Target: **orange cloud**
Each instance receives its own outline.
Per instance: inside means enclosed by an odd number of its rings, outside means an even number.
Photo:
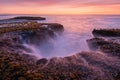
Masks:
[[[16,0],[2,0],[0,4],[1,6],[0,13],[2,14],[6,13],[11,14],[48,14],[46,15],[51,14],[60,14],[58,15],[62,14],[65,15],[63,14],[71,15],[78,14],[76,15],[83,14],[120,14],[120,1],[118,0],[91,0],[92,1],[88,0],[63,0],[65,1],[61,0],[33,0],[35,1],[31,0],[18,0],[20,1]]]

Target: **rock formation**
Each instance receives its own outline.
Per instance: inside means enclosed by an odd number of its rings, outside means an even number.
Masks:
[[[119,38],[120,34],[120,29],[97,29],[99,30],[95,29],[92,31],[92,32],[95,37],[100,36],[106,37],[104,36],[109,37],[113,37],[111,36],[116,37],[118,36]]]
[[[43,46],[41,45],[45,43],[51,46],[52,48],[52,44],[50,40],[50,39],[54,39],[56,35],[56,33],[61,31],[62,30],[63,32],[63,26],[59,24],[55,24],[56,25],[52,24],[53,23],[50,24],[50,23],[47,25],[48,27],[45,27],[38,23],[34,21],[34,22],[32,21],[28,21],[30,22],[25,22],[25,24],[19,23],[15,23],[18,24],[18,25],[9,26],[9,23],[8,26],[9,27],[1,27],[0,30],[0,34],[1,32],[0,37],[1,45],[4,45],[4,48],[6,44],[6,47],[16,49],[16,47],[19,51],[19,49],[28,50],[24,48],[25,47],[21,45],[24,43],[32,45],[38,46],[40,46],[38,47]],[[55,25],[58,28],[57,31],[53,28],[52,28],[48,26],[51,25],[51,24],[54,26],[55,28]],[[14,22],[13,24],[15,24]],[[60,30],[59,28],[60,26]],[[10,46],[12,47],[9,47]]]
[[[91,49],[92,47],[92,49],[95,48],[98,50],[98,48],[101,52],[102,51],[106,53],[109,53],[110,55],[120,57],[120,37],[119,39],[120,35],[120,29],[101,29],[99,30],[93,30],[93,35],[97,35],[94,37],[98,37],[96,38],[95,38],[87,40],[87,41],[89,45]]]
[[[110,54],[104,54],[96,52],[80,52],[70,56],[62,57],[55,57],[47,59],[48,58],[40,58],[40,59],[35,56],[26,53],[32,52],[31,51],[31,50],[22,44],[24,43],[34,45],[38,47],[43,46],[42,44],[45,43],[49,44],[50,47],[52,47],[52,44],[50,40],[55,38],[57,33],[63,32],[63,26],[60,24],[52,23],[40,23],[40,24],[36,22],[29,22],[29,27],[28,25],[24,25],[20,26],[20,24],[13,27],[7,27],[0,28],[0,38],[0,80],[120,80],[120,54],[119,56],[120,50],[120,45],[117,40],[113,39],[108,39],[99,37],[88,40],[86,41],[88,42],[90,47],[92,47],[91,49],[95,50],[100,50]],[[47,49],[45,45],[44,47],[46,49]]]
[[[20,17],[9,18],[12,20],[45,20],[45,18],[43,17],[36,17],[24,16],[18,16]]]

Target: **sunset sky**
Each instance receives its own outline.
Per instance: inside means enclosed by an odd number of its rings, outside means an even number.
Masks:
[[[55,15],[71,15],[88,14],[120,14],[120,0],[0,0],[0,14],[38,14]]]

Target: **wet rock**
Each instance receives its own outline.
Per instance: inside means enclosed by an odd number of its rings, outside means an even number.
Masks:
[[[64,28],[63,29],[63,25],[56,23],[52,24],[49,24],[48,27],[49,28],[56,32],[59,31],[59,32],[63,32]]]
[[[45,58],[41,58],[43,59],[39,59],[36,63],[38,65],[44,65],[49,61]]]
[[[88,44],[90,48],[90,49],[95,50],[100,50],[104,52],[109,54],[110,55],[120,57],[120,44],[118,43],[112,42],[112,40],[109,41],[108,39],[108,41],[104,39],[100,38],[92,38],[94,39],[87,40]]]
[[[101,46],[100,48],[103,52],[111,54],[113,56],[115,56],[120,57],[120,44],[114,43],[109,43],[109,44]]]
[[[27,41],[25,42],[29,44],[33,44],[40,45],[42,43],[48,43],[48,42],[50,38],[54,38],[55,36],[54,32],[53,31],[48,29],[49,28],[42,27],[36,30],[32,30],[31,33],[27,32],[23,33],[21,33],[25,35],[23,36],[25,41]]]
[[[67,79],[72,80],[76,79],[77,80],[115,80],[119,79],[119,75],[120,69],[119,70],[120,64],[118,63],[120,63],[119,59],[105,55],[99,54],[100,53],[88,52],[83,52],[66,57],[62,58],[51,58],[48,62],[48,60],[44,58],[39,60],[36,62],[29,60],[30,58],[29,59],[28,56],[24,57],[22,57],[26,55],[22,55],[15,53],[4,53],[0,52],[0,79],[3,80],[13,80],[22,79],[26,79],[33,80],[31,79],[42,80],[47,80],[51,79],[56,80],[63,80]],[[41,64],[46,64],[46,65],[41,67]]]
[[[49,74],[54,75],[50,73],[52,73],[52,71],[56,74],[60,75],[61,74],[65,74],[61,76],[64,78],[62,79],[72,79],[91,80],[89,79],[105,80],[109,79],[111,80],[113,79],[114,80],[113,77],[114,76],[120,72],[119,66],[120,66],[118,63],[120,63],[118,59],[101,54],[92,52],[80,52],[82,53],[74,54],[74,55],[62,58],[61,57],[59,58],[55,57],[57,58],[51,58],[49,61],[49,62],[45,68],[50,69],[50,71],[48,71],[48,74],[45,74],[49,76]],[[55,73],[54,71],[55,69]],[[53,76],[52,78],[54,78]],[[61,79],[60,77],[59,79]]]
[[[63,29],[61,28],[54,28],[53,26],[53,29],[49,27],[40,27],[35,29],[19,30],[5,33],[3,34],[5,35],[1,34],[0,39],[1,47],[0,45],[0,80],[16,80],[21,79],[32,80],[36,79],[37,80],[116,80],[118,79],[119,80],[120,66],[120,60],[117,58],[113,56],[104,55],[99,53],[91,52],[81,52],[70,56],[64,57],[57,57],[48,59],[44,58],[37,60],[35,59],[38,59],[34,56],[27,54],[23,54],[23,52],[18,52],[15,50],[17,50],[21,49],[25,51],[23,46],[19,45],[23,43],[20,42],[23,41],[29,44],[32,44],[40,46],[43,43],[47,43],[51,42],[51,39],[54,39],[55,36],[54,31],[61,30]],[[98,47],[97,48],[102,50],[101,47],[105,45],[106,46],[111,46],[115,45],[115,48],[117,47],[116,43],[112,43],[112,41],[106,41],[105,39],[99,38],[89,39],[88,41],[90,45],[95,44],[94,47]],[[12,47],[15,51],[9,51]],[[45,46],[43,47],[47,50],[49,49]],[[8,40],[4,42],[5,39],[7,39]],[[111,50],[114,49],[114,48],[110,48]],[[51,47],[50,44],[49,47]],[[2,45],[3,48],[1,48]],[[9,41],[10,39],[10,43]]]
[[[26,58],[22,56],[24,55],[20,55],[17,53],[11,53],[7,52],[3,53],[5,52],[0,52],[0,64],[1,62],[0,67],[0,79],[3,80],[17,80],[21,78],[27,80],[25,79],[30,79],[28,80],[35,78],[40,79],[40,76],[41,75],[31,71],[36,68],[38,67],[35,65],[34,66],[34,61],[30,60],[27,60],[27,56]],[[35,76],[38,75],[39,75],[39,76]]]
[[[104,37],[116,37],[120,36],[120,29],[97,29],[99,30],[95,29],[92,31],[92,32],[95,37],[103,36]]]
[[[15,17],[10,19],[19,20],[45,20],[45,18],[43,17],[37,17],[25,16],[18,16],[20,17]]]
[[[88,40],[87,41],[88,45],[90,48],[90,49],[94,50],[98,50],[100,46],[106,45],[110,43],[106,41],[102,38],[93,38]]]
[[[9,23],[2,25],[4,27],[0,27],[0,34],[3,34],[9,32],[19,31],[22,30],[20,31],[29,30],[39,29],[41,25],[39,24],[35,21],[29,21],[27,22],[22,22],[18,23],[20,22],[14,23],[10,23],[9,25]]]
[[[120,37],[113,37],[111,38],[107,38],[107,41],[120,44]]]
[[[34,63],[39,59],[35,56],[30,54],[20,53],[19,54],[20,56],[27,61],[33,63]]]
[[[62,25],[58,24],[56,25],[58,26],[55,26],[53,24],[54,29],[53,27],[53,29],[51,28],[52,26],[51,24],[53,23],[50,23],[51,26],[49,27],[45,27],[41,24],[40,24],[35,21],[27,21],[29,22],[25,22],[21,23],[23,22],[11,23],[7,25],[15,25],[12,27],[4,27],[0,28],[0,40],[1,40],[0,44],[1,46],[6,45],[7,45],[7,47],[10,51],[14,51],[18,50],[20,52],[22,51],[20,50],[27,51],[28,53],[32,51],[28,51],[31,50],[27,48],[26,49],[24,45],[21,45],[25,43],[31,45],[32,45],[36,47],[40,48],[41,52],[46,53],[48,53],[50,51],[49,49],[53,48],[54,44],[53,45],[53,41],[56,36],[56,34],[57,30],[55,29],[54,28],[57,27],[59,27],[56,29],[59,29],[60,32],[61,28],[60,29],[61,25],[63,27]],[[46,50],[47,48],[49,50],[47,50],[48,52],[46,52]]]

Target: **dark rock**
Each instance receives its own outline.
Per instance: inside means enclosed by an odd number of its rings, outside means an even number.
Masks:
[[[92,32],[95,37],[103,36],[104,37],[119,37],[120,35],[120,29],[98,29],[100,30],[94,29]]]
[[[43,59],[39,59],[36,63],[38,65],[44,65],[49,61],[45,58],[41,58]]]
[[[62,32],[64,30],[63,25],[56,23],[52,24],[50,24],[49,23],[48,28],[53,29],[51,30],[58,32],[56,31]]]
[[[118,43],[112,42],[111,40],[109,41],[105,40],[101,38],[92,38],[94,39],[87,40],[88,44],[90,48],[90,49],[94,50],[98,50],[98,49],[106,53],[109,53],[109,55],[120,57],[120,44]]]
[[[22,20],[20,19],[27,20],[45,20],[45,18],[41,17],[36,17],[24,16],[18,16],[20,17],[15,17],[10,19],[17,19]]]
[[[109,44],[110,43],[101,38],[93,38],[88,40],[87,39],[88,47],[89,45],[90,49],[95,50],[99,49],[100,46]]]
[[[43,44],[41,43],[49,43],[49,39],[56,37],[55,36],[54,32],[53,31],[48,29],[49,28],[41,27],[39,29],[28,31],[22,31],[22,35],[23,39],[26,43],[31,44],[38,45],[39,46]]]
[[[29,21],[31,22],[27,22],[21,23],[23,22],[17,23],[19,22],[15,23],[16,26],[11,27],[7,26],[9,27],[4,27],[0,28],[0,40],[1,40],[0,44],[1,46],[6,45],[7,45],[8,49],[12,50],[13,51],[19,50],[20,51],[22,50],[27,52],[31,52],[30,49],[26,48],[24,47],[26,46],[20,45],[24,43],[35,46],[36,47],[40,48],[40,50],[44,53],[48,53],[53,47],[53,40],[56,36],[55,30],[57,33],[57,30],[55,29],[50,28],[53,26],[49,27],[45,27],[41,24],[40,24],[35,21]],[[58,24],[60,26],[56,26],[52,25],[55,27],[58,27],[59,31],[62,30],[63,28],[61,29],[61,26],[64,27],[62,25]],[[11,23],[7,25],[13,25],[14,23],[13,24]],[[51,22],[50,25],[52,24]],[[4,41],[7,40],[6,42]],[[46,52],[47,50],[48,52]]]
[[[11,24],[8,23],[3,25],[4,27],[0,27],[0,34],[4,33],[17,31],[22,30],[20,31],[29,30],[39,29],[41,25],[39,24],[35,21],[27,21],[29,22],[24,22],[20,23],[22,22],[18,23],[19,22],[15,23],[9,23]],[[5,25],[6,26],[4,26],[4,25]]]
[[[103,52],[111,54],[113,56],[115,56],[120,57],[120,44],[114,43],[110,43],[106,45],[102,45],[100,48]]]
[[[21,79],[34,80],[32,79],[41,80],[51,80],[49,79],[58,80],[63,80],[67,79],[72,80],[76,79],[77,80],[112,80],[116,79],[115,80],[119,79],[119,75],[120,71],[119,66],[120,68],[120,63],[119,59],[115,59],[107,56],[108,55],[103,55],[98,53],[88,52],[83,52],[66,57],[62,58],[51,58],[48,62],[48,60],[44,58],[37,61],[38,62],[32,61],[32,59],[27,55],[22,55],[15,53],[14,53],[4,52],[6,53],[0,52],[0,79],[3,80],[16,80]],[[46,66],[41,66],[41,64],[45,65]],[[1,47],[0,49],[1,51]]]

